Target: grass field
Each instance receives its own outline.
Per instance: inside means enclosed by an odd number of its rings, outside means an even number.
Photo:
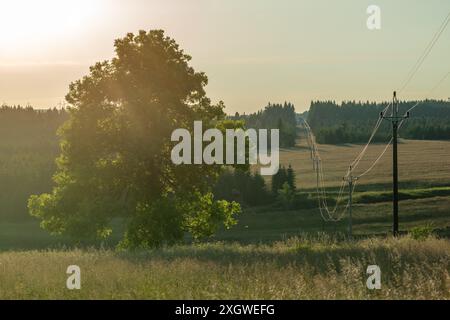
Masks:
[[[324,236],[319,239],[296,238],[267,245],[246,245],[223,243],[181,246],[141,253],[123,253],[106,250],[86,250],[26,252],[0,252],[0,299],[230,299],[450,299],[450,241],[431,239],[421,242],[407,238],[398,239],[369,239],[356,242],[338,242]],[[382,269],[382,290],[371,291],[366,288],[367,266],[376,264]],[[81,291],[70,291],[65,288],[67,267],[74,264],[81,268]]]
[[[311,209],[287,211],[280,211],[264,207],[260,208],[246,209],[238,218],[239,224],[230,230],[221,230],[211,241],[219,241],[231,243],[236,242],[243,244],[255,244],[264,243],[268,244],[309,233],[325,232],[331,234],[345,234],[347,230],[347,218],[337,223],[323,222],[317,209]],[[431,225],[435,227],[437,235],[450,235],[450,196],[400,201],[400,230],[405,232],[415,227]],[[71,248],[81,245],[67,238],[51,236],[39,228],[39,224],[36,220],[22,223],[10,222],[4,222],[0,224],[0,251],[25,250],[42,250],[47,248],[58,249],[67,247]],[[385,235],[390,233],[392,222],[391,203],[387,202],[368,204],[358,204],[354,206],[353,228],[356,237],[365,237],[371,235]],[[120,227],[107,242],[101,244],[95,243],[84,243],[83,246],[89,246],[93,245],[112,248],[119,242],[121,228]]]
[[[240,216],[238,225],[231,230],[219,232],[216,237],[202,244],[190,244],[146,252],[119,252],[114,249],[120,237],[121,228],[105,243],[78,243],[63,237],[52,237],[40,229],[37,221],[13,222],[0,222],[0,299],[110,299],[339,299],[450,299],[450,240],[432,238],[421,242],[406,236],[398,240],[390,238],[392,207],[390,200],[390,159],[388,154],[371,174],[361,181],[355,196],[353,227],[356,240],[350,243],[345,240],[347,225],[346,215],[339,223],[323,223],[318,210],[314,208],[284,211],[272,207],[246,208]],[[400,209],[400,229],[405,233],[415,227],[432,225],[437,236],[450,236],[450,171],[447,167],[450,162],[450,142],[404,141],[400,147],[400,176],[402,183]],[[320,146],[328,186],[332,189],[339,185],[348,164],[358,153],[361,146]],[[295,149],[281,151],[282,164],[292,164],[297,174],[297,184],[301,191],[312,192],[315,182],[308,151],[301,145]],[[82,290],[74,292],[65,289],[66,267],[75,264],[82,268]],[[372,264],[380,265],[382,272],[382,290],[373,292],[366,289],[366,267]],[[367,160],[360,162],[362,171],[384,146],[376,145],[369,150]]]
[[[427,141],[403,140],[399,145],[399,177],[402,187],[422,187],[450,185],[450,141]],[[319,149],[323,162],[326,186],[331,187],[340,186],[343,177],[347,171],[350,164],[362,150],[363,145],[320,145]],[[316,177],[312,167],[312,162],[306,145],[301,141],[296,149],[281,150],[280,162],[285,165],[291,164],[297,174],[297,187],[309,189],[314,188],[316,184]],[[379,188],[388,187],[392,180],[392,147],[386,154],[372,172],[363,178],[359,183],[363,191],[373,186]],[[367,170],[373,162],[385,148],[386,144],[372,144],[366,154],[355,171],[355,176]]]

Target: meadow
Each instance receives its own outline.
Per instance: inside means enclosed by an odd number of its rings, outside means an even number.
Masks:
[[[37,220],[5,221],[0,222],[0,299],[429,299],[450,299],[450,242],[447,238],[450,233],[450,172],[445,165],[449,162],[450,142],[422,141],[403,141],[400,147],[400,171],[402,199],[400,203],[400,228],[404,236],[399,239],[391,239],[390,164],[389,155],[362,181],[356,192],[353,218],[354,242],[346,239],[347,221],[345,215],[339,223],[324,222],[316,208],[305,208],[297,210],[284,210],[271,206],[244,209],[237,226],[229,230],[222,230],[213,238],[201,243],[191,243],[188,238],[185,245],[149,251],[122,252],[115,249],[121,234],[120,221],[115,222],[119,227],[109,240],[103,243],[91,242],[80,243],[64,237],[54,237],[41,230]],[[332,195],[347,165],[361,150],[361,145],[329,146],[324,144],[320,149],[324,162],[327,183]],[[315,183],[308,150],[300,144],[297,148],[281,151],[282,164],[292,164],[297,174],[297,186],[303,192],[313,192]],[[67,265],[80,265],[82,272],[82,291],[68,291],[65,286]],[[373,264],[380,265],[382,272],[382,290],[371,291],[366,288],[366,267]],[[435,234],[422,242],[405,235],[415,227],[431,226]],[[375,145],[369,149],[367,158],[360,163],[361,170],[368,166],[384,145]]]
[[[450,141],[408,140],[400,140],[398,153],[399,161],[399,173],[400,185],[404,188],[414,188],[433,187],[445,185],[450,185]],[[325,174],[325,183],[327,187],[339,187],[343,177],[346,173],[350,164],[360,153],[364,145],[346,144],[344,145],[319,145],[319,149]],[[316,187],[316,177],[312,168],[312,163],[308,146],[301,140],[295,148],[282,150],[280,154],[280,162],[285,165],[291,164],[297,175],[297,186],[301,189],[311,189]],[[358,191],[390,189],[392,180],[392,148],[390,147],[386,154],[371,172],[358,182],[359,186]],[[379,143],[370,145],[365,156],[355,170],[354,175],[356,176],[366,171],[385,148],[387,144]]]
[[[179,246],[144,252],[120,252],[109,250],[74,250],[7,252],[0,253],[0,299],[7,299],[450,299],[450,242],[433,238],[423,241],[412,240],[408,237],[397,239],[369,239],[352,242],[342,242],[322,234],[314,239],[307,237],[298,237],[268,245],[243,245],[236,243],[220,243]],[[382,274],[382,289],[373,291],[366,288],[367,266],[375,264],[380,267]],[[81,268],[81,290],[70,291],[65,288],[67,267],[74,264]]]

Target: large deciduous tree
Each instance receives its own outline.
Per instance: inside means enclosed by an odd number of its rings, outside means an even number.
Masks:
[[[31,197],[29,201],[29,212],[42,220],[42,227],[56,234],[66,234],[80,238],[96,237],[107,237],[111,232],[111,220],[115,217],[123,217],[127,227],[122,244],[128,247],[152,247],[181,240],[185,232],[191,233],[194,238],[211,236],[222,223],[228,228],[235,223],[234,214],[240,211],[239,204],[216,200],[209,190],[223,168],[219,166],[175,166],[171,161],[171,134],[175,128],[192,128],[194,120],[202,120],[205,126],[220,127],[220,121],[224,118],[223,104],[213,105],[205,94],[206,74],[197,72],[189,65],[190,57],[183,52],[175,41],[167,36],[160,29],[147,32],[141,30],[138,35],[128,34],[125,38],[114,41],[116,56],[110,61],[98,63],[90,68],[90,74],[71,84],[66,100],[72,105],[69,121],[60,129],[61,143],[61,154],[57,161],[58,169],[54,177],[55,187],[52,193]]]

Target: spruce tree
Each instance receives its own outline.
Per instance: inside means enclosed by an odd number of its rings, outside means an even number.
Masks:
[[[296,190],[295,173],[291,165],[292,164],[290,164],[287,170],[287,182],[289,186],[290,186],[292,190]]]

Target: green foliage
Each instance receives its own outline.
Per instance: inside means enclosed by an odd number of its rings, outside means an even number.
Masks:
[[[296,191],[296,177],[295,172],[292,167],[290,163],[286,172],[286,181],[292,190]]]
[[[235,170],[227,170],[221,174],[214,188],[214,193],[218,198],[241,203],[251,206],[255,206],[264,205],[269,203],[274,199],[269,192],[268,192],[264,178],[257,172],[252,173],[246,170],[237,169]]]
[[[195,201],[184,203],[184,212],[190,213],[185,215],[185,219],[184,226],[185,230],[191,234],[195,240],[201,240],[202,238],[211,237],[217,232],[219,224],[223,224],[224,228],[228,229],[237,224],[237,220],[233,217],[237,214],[241,212],[240,205],[235,202],[229,202],[225,200],[215,201],[212,192],[204,195],[197,194],[195,200]]]
[[[191,57],[185,54],[174,40],[165,36],[161,29],[148,32],[140,31],[138,35],[129,34],[115,42],[116,58],[91,66],[89,75],[71,84],[66,100],[73,106],[70,110],[70,118],[61,130],[61,154],[57,162],[58,168],[54,178],[56,185],[52,193],[31,197],[29,203],[30,213],[42,220],[42,226],[52,233],[67,234],[78,238],[93,237],[107,237],[110,233],[110,221],[116,217],[124,217],[129,221],[123,245],[148,247],[178,241],[183,231],[191,232],[194,237],[210,236],[220,222],[231,226],[232,215],[239,211],[239,205],[211,199],[210,193],[212,186],[222,171],[222,166],[175,166],[171,161],[171,133],[178,128],[192,129],[194,120],[202,120],[205,127],[214,127],[224,120],[223,103],[212,105],[205,93],[206,75],[195,71],[189,64]],[[205,201],[210,208],[205,210]]]
[[[304,193],[300,193],[291,187],[288,182],[285,182],[282,188],[278,190],[278,193],[276,206],[280,207],[284,210],[298,210],[302,209],[315,208],[318,202],[310,194]]]
[[[286,210],[291,209],[293,208],[295,200],[295,190],[293,190],[291,186],[286,182],[285,182],[282,187],[278,192],[278,200]]]
[[[431,237],[434,229],[432,224],[429,224],[425,226],[416,227],[411,229],[409,233],[411,237],[415,240],[422,241],[424,241]]]
[[[279,171],[274,175],[272,177],[272,193],[276,196],[278,195],[278,191],[283,188],[285,183],[287,183],[292,190],[294,191],[296,190],[295,173],[291,165],[290,164],[287,170],[284,166],[280,167]]]
[[[450,187],[431,187],[433,188],[419,189],[420,188],[412,189],[401,189],[399,192],[399,198],[401,201],[404,200],[423,199],[437,197],[441,197],[450,195]],[[354,203],[373,203],[388,202],[392,200],[392,191],[368,191],[366,192],[358,192],[354,197]]]
[[[286,171],[284,167],[280,167],[279,171],[274,175],[272,177],[272,182],[271,186],[272,192],[275,196],[278,194],[278,190],[280,190],[283,186],[286,181],[287,183],[287,178]]]
[[[125,236],[119,246],[123,248],[130,248],[134,249],[143,248],[145,249],[150,248],[160,247],[164,245],[172,245],[182,242],[185,233],[188,232],[192,236],[194,240],[200,240],[213,236],[221,223],[227,229],[238,223],[234,216],[240,212],[240,207],[236,202],[230,203],[223,200],[219,201],[215,201],[212,192],[205,195],[197,194],[190,199],[178,199],[173,195],[169,197],[158,200],[151,204],[138,204],[135,215],[128,225]]]
[[[296,185],[296,181],[295,172],[290,164],[287,170],[285,167],[281,167],[277,174],[272,177],[272,193],[277,201],[277,205],[281,206],[285,210],[289,210],[310,208],[316,206],[316,200],[311,198],[309,194],[305,193],[301,193],[297,191]]]
[[[128,225],[124,238],[120,245],[122,248],[150,248],[163,246],[163,244],[172,245],[182,240],[184,234],[182,228],[182,217],[175,203],[169,199],[160,199],[151,204],[138,204],[135,215]]]

